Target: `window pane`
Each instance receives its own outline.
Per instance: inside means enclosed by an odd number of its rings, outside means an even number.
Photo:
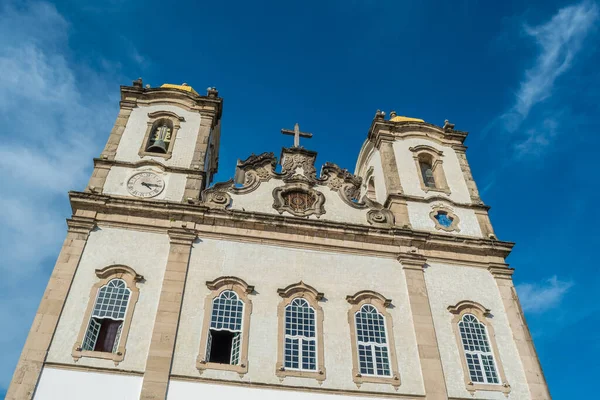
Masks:
[[[113,279],[99,290],[92,316],[99,318],[110,318],[114,320],[124,320],[129,298],[131,293],[122,279]]]
[[[285,343],[285,368],[299,369],[299,339],[287,338],[286,336]]]
[[[478,383],[491,383],[496,384],[500,383],[498,377],[492,352],[487,335],[486,327],[473,315],[469,314],[465,314],[459,323],[459,329],[471,380]]]
[[[306,340],[302,339],[302,370],[316,370],[316,345],[314,340]]]
[[[211,320],[211,328],[218,330],[228,330],[234,332],[241,332],[242,328],[243,307],[243,303],[233,291],[225,291],[213,300],[213,308]]]

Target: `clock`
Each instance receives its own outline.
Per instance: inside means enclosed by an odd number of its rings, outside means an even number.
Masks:
[[[165,185],[163,179],[153,172],[139,172],[130,177],[127,183],[127,188],[130,194],[137,197],[148,198],[155,197],[163,191]]]

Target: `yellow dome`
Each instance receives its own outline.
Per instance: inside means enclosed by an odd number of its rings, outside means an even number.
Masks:
[[[421,119],[403,116],[396,116],[390,119],[391,122],[403,122],[407,121],[420,122],[425,122],[425,121]]]
[[[186,91],[191,93],[198,94],[193,88],[185,83],[184,83],[180,85],[170,84],[165,84],[161,85],[161,88],[165,88],[176,89]]]

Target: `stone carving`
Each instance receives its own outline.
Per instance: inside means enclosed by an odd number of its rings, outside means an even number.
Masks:
[[[233,180],[228,180],[230,181],[215,184],[214,186],[202,192],[202,200],[208,207],[213,208],[217,208],[226,209],[230,207],[232,200],[231,196],[228,192],[233,186]]]
[[[325,213],[324,205],[325,201],[325,196],[320,192],[310,188],[307,184],[298,182],[275,188],[273,191],[274,202],[273,207],[281,214],[286,211],[293,215],[297,216],[306,217],[312,215],[319,217]]]
[[[272,177],[277,175],[275,171],[276,163],[276,159],[273,153],[265,153],[258,155],[253,154],[245,160],[238,162],[236,173],[236,183],[241,183],[243,187],[233,187],[232,192],[239,194],[249,193],[257,189],[262,182],[270,180]]]
[[[284,148],[282,152],[282,175],[285,182],[298,181],[303,181],[314,187],[317,181],[316,174],[316,170],[314,166],[317,153],[297,147],[291,148]]]

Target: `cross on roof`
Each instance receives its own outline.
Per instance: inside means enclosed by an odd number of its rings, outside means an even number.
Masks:
[[[281,133],[285,135],[293,135],[294,137],[294,147],[300,147],[299,140],[300,142],[300,137],[310,138],[312,137],[312,133],[302,132],[300,130],[299,125],[300,124],[296,123],[293,130],[281,129]]]

